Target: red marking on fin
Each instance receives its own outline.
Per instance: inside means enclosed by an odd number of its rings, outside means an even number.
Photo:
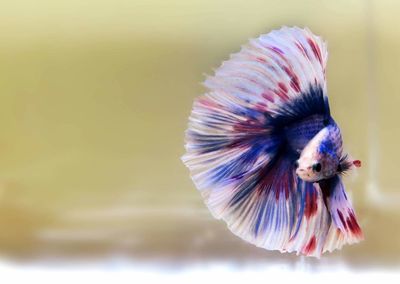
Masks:
[[[317,198],[317,194],[315,190],[310,191],[312,192],[308,191],[306,192],[305,211],[304,213],[307,219],[309,219],[314,215],[315,215],[318,209]]]
[[[274,97],[273,93],[269,91],[267,91],[261,94],[262,96],[262,97],[271,102],[274,102],[273,96]]]
[[[273,50],[278,53],[283,55],[284,53],[282,50],[277,47],[273,46],[272,49]]]
[[[267,105],[261,102],[259,104],[258,102],[255,106],[255,108],[259,111],[266,111],[268,109]]]
[[[305,247],[303,252],[307,255],[311,254],[315,249],[316,247],[316,239],[314,235],[309,241]]]
[[[281,99],[286,100],[290,99],[289,98],[286,93],[287,92],[285,92],[281,89],[275,91],[276,95],[278,95]]]
[[[286,94],[287,94],[288,90],[288,89],[284,83],[283,82],[279,82],[278,85],[281,90]]]
[[[255,58],[258,59],[256,60],[262,63],[265,63],[267,61],[263,58],[259,57]]]
[[[357,236],[361,236],[362,234],[361,228],[359,226],[356,219],[353,211],[351,210],[349,210],[349,216],[346,221],[347,221],[347,223],[348,227],[353,234]]]
[[[296,92],[300,92],[300,83],[298,78],[294,72],[287,67],[286,66],[282,66],[283,69],[290,78],[291,79],[290,84],[290,85]]]
[[[296,42],[295,43],[297,47],[301,52],[303,55],[308,57],[306,52],[304,48],[300,43]]]
[[[292,77],[290,84],[290,85],[296,92],[300,92],[300,88],[299,81],[297,77]]]
[[[360,160],[354,160],[353,163],[354,166],[358,168],[361,167],[362,164]]]
[[[282,66],[282,68],[290,78],[294,77],[295,75],[288,67],[284,66]]]
[[[250,131],[253,133],[263,133],[265,130],[264,126],[264,122],[254,118],[252,119],[247,119],[244,121],[237,123],[233,125],[233,131],[240,133],[245,133]],[[232,143],[227,146],[230,147],[236,146],[239,144]],[[246,139],[238,139],[237,142],[242,143]]]
[[[320,51],[318,47],[312,39],[308,38],[308,40],[307,40],[310,46],[311,47],[314,54],[317,58],[321,64],[322,66],[322,60]]]
[[[283,188],[286,201],[289,197],[289,192],[290,184],[288,182],[288,177],[287,175],[283,175],[281,178],[281,184],[280,182],[281,189]],[[275,190],[275,197],[278,202],[280,195],[282,192],[279,190]]]
[[[200,98],[199,100],[198,98],[198,103],[199,103],[208,108],[217,108],[219,107],[218,104],[206,98]]]
[[[347,225],[343,215],[341,211],[338,209],[337,208],[337,212],[341,221],[341,222],[343,225],[344,229],[347,229]]]
[[[290,194],[290,189],[293,188],[294,177],[292,175],[291,171],[287,171],[288,166],[288,162],[284,159],[280,159],[276,161],[276,166],[272,167],[273,168],[266,167],[258,173],[258,176],[262,178],[256,190],[258,196],[264,195],[269,192],[271,192],[275,195],[275,199],[278,201],[281,196],[288,199]]]

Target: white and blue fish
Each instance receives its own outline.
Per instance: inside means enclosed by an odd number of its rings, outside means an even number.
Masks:
[[[306,29],[284,27],[252,40],[217,69],[214,76],[208,77],[205,82],[208,92],[195,100],[186,135],[186,153],[182,159],[190,170],[192,178],[213,215],[218,219],[223,219],[234,234],[255,245],[267,249],[319,257],[324,252],[339,249],[345,244],[357,243],[364,238],[350,201],[345,192],[341,176],[347,170],[361,165],[360,161],[351,159],[343,153],[341,131],[331,115],[328,101],[326,80],[327,48],[326,43]]]

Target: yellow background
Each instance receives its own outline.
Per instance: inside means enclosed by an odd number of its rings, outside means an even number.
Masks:
[[[400,243],[399,147],[400,61],[400,2],[348,0],[330,1],[269,1],[263,0],[231,1],[190,0],[110,1],[88,0],[38,1],[20,0],[0,4],[0,253],[4,258],[25,260],[53,258],[69,259],[106,258],[117,255],[139,260],[163,259],[173,261],[226,259],[235,261],[277,259],[296,262],[296,257],[262,250],[245,243],[231,234],[222,222],[214,220],[205,207],[180,159],[183,152],[183,138],[193,99],[204,91],[201,85],[205,73],[209,74],[250,38],[284,25],[306,26],[326,40],[329,46],[328,87],[332,112],[342,128],[346,149],[354,157],[363,161],[363,167],[345,179],[367,239],[360,245],[346,247],[321,261],[339,260],[354,265],[391,265],[399,263]]]

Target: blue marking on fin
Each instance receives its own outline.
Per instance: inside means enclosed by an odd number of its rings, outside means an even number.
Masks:
[[[300,202],[297,203],[301,205],[300,206],[297,216],[298,221],[299,220],[292,236],[291,237],[292,239],[296,237],[300,229],[305,209],[307,191],[312,190],[313,190],[313,184],[302,180],[299,178],[297,178],[297,197],[300,198]]]
[[[294,122],[298,121],[313,115],[319,114],[325,116],[324,123],[325,125],[329,124],[331,119],[328,101],[326,96],[324,96],[323,90],[321,86],[317,85],[310,85],[309,90],[294,98],[289,100],[282,105],[278,110],[278,114],[272,117],[271,116],[267,116],[268,119],[267,124],[273,126],[277,128],[281,128],[289,125]]]
[[[218,166],[213,170],[209,179],[214,183],[225,181],[228,179],[236,179],[242,177],[247,171],[251,170],[252,165],[256,162],[259,156],[264,153],[268,154],[273,156],[275,149],[276,151],[277,143],[274,139],[272,139],[265,141],[265,137],[264,139],[256,139],[245,142],[252,146],[246,151],[233,160],[231,160],[227,163]]]

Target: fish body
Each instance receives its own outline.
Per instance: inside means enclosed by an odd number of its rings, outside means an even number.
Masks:
[[[327,50],[325,42],[306,29],[284,27],[252,40],[217,69],[214,75],[207,78],[205,82],[208,92],[195,100],[186,133],[186,153],[182,159],[191,172],[191,176],[212,214],[217,218],[225,221],[232,232],[252,244],[267,249],[319,257],[324,252],[339,249],[344,245],[359,242],[363,236],[350,201],[346,194],[342,180],[342,173],[361,164],[358,160],[352,160],[344,153],[340,128],[331,116],[327,93],[326,76]]]

